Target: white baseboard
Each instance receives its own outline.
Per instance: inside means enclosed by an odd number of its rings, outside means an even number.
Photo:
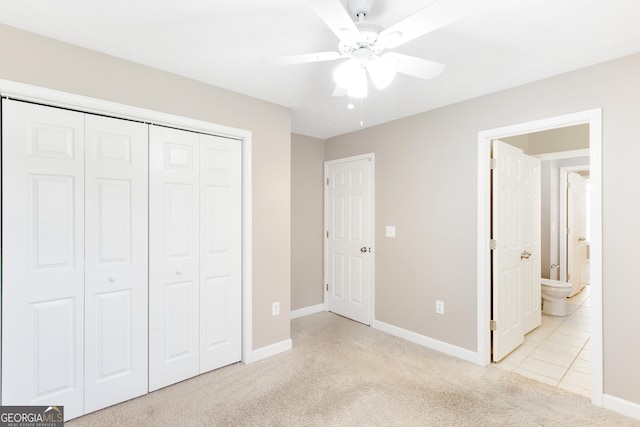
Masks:
[[[292,310],[290,313],[290,319],[293,319],[313,314],[324,311],[324,305],[323,303],[315,305],[301,308],[301,309]]]
[[[604,408],[621,414],[635,419],[640,420],[640,404],[630,402],[620,398],[605,394],[603,396],[603,406]]]
[[[476,364],[480,364],[478,353],[437,340],[396,326],[394,326],[374,319],[372,326],[374,328],[409,341],[441,352],[461,359]]]
[[[246,360],[245,364],[253,363],[258,361],[278,354],[292,349],[292,339],[288,339],[280,342],[276,343],[254,350],[251,354],[250,360]]]

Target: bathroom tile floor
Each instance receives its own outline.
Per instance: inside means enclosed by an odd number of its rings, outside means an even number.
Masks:
[[[559,317],[542,314],[542,324],[525,336],[524,343],[501,361],[493,366],[515,372],[521,375],[589,397],[590,389],[590,286],[586,285],[579,293],[568,299],[569,314],[565,317]]]

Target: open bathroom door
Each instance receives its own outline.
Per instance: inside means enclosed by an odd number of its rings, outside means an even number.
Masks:
[[[522,217],[522,187],[520,181],[524,153],[519,149],[495,139],[492,143],[492,158],[495,162],[495,166],[492,170],[492,198],[491,202],[492,216],[492,240],[495,244],[492,254],[492,358],[494,362],[499,361],[524,342],[523,307],[522,299],[523,289],[523,279],[521,258],[523,251],[520,234]]]
[[[566,280],[572,283],[572,290],[570,296],[577,294],[586,284],[587,268],[587,244],[586,237],[587,225],[586,220],[587,204],[586,200],[587,196],[587,179],[575,172],[571,172],[567,174],[567,231],[567,275]]]

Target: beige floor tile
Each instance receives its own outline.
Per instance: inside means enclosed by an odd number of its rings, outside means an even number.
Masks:
[[[568,370],[565,375],[560,382],[561,383],[569,384],[574,386],[579,387],[586,389],[590,389],[590,375],[580,372],[572,370]]]
[[[568,356],[574,357],[580,352],[581,348],[579,347],[547,341],[538,346],[539,349],[545,350],[556,353],[562,354]]]
[[[560,334],[556,331],[548,337],[548,341],[551,342],[563,344],[581,348],[583,347],[587,340],[587,337],[583,338],[571,336]]]
[[[537,348],[529,357],[540,360],[560,366],[566,369],[568,369],[574,361],[575,357],[552,352],[544,349]]]
[[[518,367],[515,371],[524,370],[558,380],[562,379],[566,372],[566,368],[555,364],[540,360],[536,359],[530,357],[524,360]]]
[[[569,368],[569,370],[572,370],[580,372],[585,374],[590,375],[591,371],[591,364],[589,361],[580,359],[575,359]]]
[[[559,382],[558,380],[533,372],[520,368],[518,368],[512,372],[514,372],[518,374],[532,379],[552,386],[557,386]]]
[[[577,355],[577,359],[588,361],[590,362],[591,360],[591,350],[585,349],[584,349]]]
[[[590,332],[571,328],[562,324],[554,331],[553,335],[563,335],[571,337],[583,338],[587,341],[590,337]]]

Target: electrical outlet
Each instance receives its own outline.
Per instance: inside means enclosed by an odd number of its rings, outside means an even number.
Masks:
[[[386,226],[385,232],[385,236],[388,237],[396,237],[396,227],[394,226]]]
[[[444,314],[444,302],[439,300],[436,300],[436,313],[439,314]]]
[[[280,314],[280,309],[279,302],[274,302],[272,305],[272,316],[276,316]]]

